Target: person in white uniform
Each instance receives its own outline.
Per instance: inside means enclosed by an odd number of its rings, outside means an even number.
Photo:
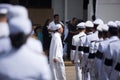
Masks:
[[[81,63],[82,59],[81,61],[83,54],[83,46],[85,42],[86,38],[85,29],[85,24],[86,23],[82,22],[77,25],[77,26],[79,33],[79,34],[73,36],[72,41],[72,47],[71,54],[73,54],[71,57],[72,62],[75,64],[76,76],[76,80],[81,80],[82,78],[82,68]]]
[[[12,6],[8,8],[8,15],[7,13],[8,23],[10,19],[15,18],[20,18],[18,17],[23,18],[23,21],[25,17],[25,19],[29,18],[28,15],[29,17],[28,13],[27,8],[24,7],[19,5],[15,5],[13,6],[12,4]],[[26,45],[28,45],[30,49],[34,50],[38,52],[40,55],[42,53],[43,55],[42,49],[41,42],[31,37],[29,37],[26,43]],[[24,29],[25,29],[25,28],[24,27]],[[31,29],[30,30],[31,32]]]
[[[65,68],[63,58],[63,48],[62,44],[61,35],[63,33],[63,29],[61,24],[56,24],[56,27],[54,27],[54,30],[58,31],[53,34],[50,46],[50,53],[49,57],[50,61],[50,65],[53,76],[53,80],[66,80]]]
[[[94,26],[92,22],[91,21],[87,21],[85,24],[86,30],[86,34],[87,34],[85,43],[84,48],[84,53],[83,57],[84,61],[83,59],[84,63],[84,67],[82,67],[86,69],[84,69],[84,73],[85,75],[84,80],[90,80],[90,76],[88,64],[88,60],[89,50],[90,43],[92,40],[93,39],[94,39],[92,35],[93,35],[93,28]]]
[[[104,48],[103,52],[104,58],[104,66],[103,64],[106,75],[106,79],[109,79],[110,77],[111,70],[112,68],[112,64],[113,62],[111,58],[109,58],[113,55],[110,55],[108,48],[109,50],[109,46],[108,45],[113,41],[119,40],[118,36],[117,38],[118,34],[118,29],[116,23],[112,21],[110,21],[109,23],[108,21],[109,30],[108,30],[110,38],[107,40],[105,42],[102,47]]]
[[[117,44],[120,44],[120,40],[117,41],[114,41],[109,44],[109,51],[112,56],[109,58],[112,58],[113,61],[111,74],[110,75],[110,79],[108,80],[119,80],[120,78],[120,45]],[[118,36],[120,39],[120,21],[117,21],[116,23],[118,27]]]
[[[3,80],[52,80],[51,75],[50,69],[46,58],[45,55],[41,54],[40,54],[35,50],[30,49],[28,45],[26,43],[29,37],[30,33],[32,29],[31,26],[32,28],[31,21],[27,18],[25,18],[21,16],[22,17],[15,17],[11,19],[9,19],[10,36],[10,37],[12,48],[10,51],[2,54],[0,54],[0,79]],[[42,50],[41,48],[40,50]]]

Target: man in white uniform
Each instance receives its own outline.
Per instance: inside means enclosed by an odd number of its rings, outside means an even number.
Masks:
[[[11,51],[7,52],[5,52],[2,54],[0,54],[0,80],[52,80],[51,77],[51,75],[48,63],[46,58],[45,55],[41,54],[40,54],[35,50],[31,49],[26,43],[29,36],[32,28],[31,29],[32,24],[31,26],[31,21],[27,18],[25,18],[21,16],[22,17],[18,16],[20,17],[15,17],[11,19],[9,19],[10,33],[10,38],[12,46],[12,47]],[[41,50],[40,48],[41,52],[43,52],[42,49]]]
[[[83,54],[83,46],[85,42],[86,38],[85,29],[85,24],[86,23],[82,22],[77,25],[77,26],[79,33],[79,34],[73,36],[72,41],[72,47],[71,54],[73,54],[71,57],[72,62],[75,64],[76,76],[76,80],[81,80],[82,78],[82,70],[81,61]]]
[[[104,69],[106,74],[106,79],[109,79],[110,77],[110,75],[112,67],[111,67],[113,62],[112,59],[108,58],[111,57],[108,55],[110,55],[108,50],[109,48],[109,46],[108,45],[113,41],[119,40],[118,36],[117,38],[118,34],[118,29],[116,23],[113,22],[113,21],[109,21],[111,22],[108,22],[109,30],[108,30],[110,38],[108,40],[104,41],[104,45],[103,43],[101,47],[101,43],[100,45],[100,49],[102,47],[103,51],[104,59],[103,58],[104,63],[103,67],[104,65]]]
[[[50,61],[50,65],[52,72],[53,76],[53,80],[66,80],[65,68],[63,58],[62,59],[63,55],[63,48],[61,38],[61,34],[63,33],[63,29],[61,25],[62,24],[56,24],[56,28],[55,26],[54,30],[58,31],[54,33],[52,37],[50,48],[50,53],[49,57]]]
[[[27,9],[24,7],[19,5],[15,5],[13,6],[12,4],[12,6],[8,8],[8,14],[7,15],[8,21],[13,18],[19,18],[19,17],[24,19],[22,20],[29,18],[28,15],[29,17]],[[41,42],[31,37],[29,37],[27,41],[28,42],[26,42],[30,49],[32,49],[36,51],[40,54],[41,53],[43,53],[42,50]],[[26,28],[25,26],[24,30]],[[30,30],[31,32],[31,27]]]

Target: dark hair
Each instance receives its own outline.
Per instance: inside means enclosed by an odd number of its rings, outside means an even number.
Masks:
[[[47,26],[48,24],[48,22],[52,19],[47,19],[45,22],[44,26]]]
[[[60,15],[56,14],[55,13],[54,18],[59,17],[59,16]]]
[[[14,48],[20,48],[26,41],[29,35],[26,35],[22,32],[15,34],[10,34],[11,43]]]
[[[5,17],[6,17],[6,14],[0,14],[0,18]]]
[[[75,17],[71,19],[73,20],[71,21],[73,21],[78,18]]]
[[[109,27],[108,33],[109,32],[111,36],[115,36],[118,35],[118,28],[113,27]]]
[[[85,30],[85,28],[78,28],[79,31]]]

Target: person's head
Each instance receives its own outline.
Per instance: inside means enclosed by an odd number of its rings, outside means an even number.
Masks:
[[[54,21],[55,23],[59,23],[59,16],[60,15],[56,14],[54,16]]]
[[[77,23],[77,28],[79,32],[85,32],[86,29],[85,24],[86,23],[82,22],[78,24]]]
[[[32,30],[32,25],[30,20],[25,18],[26,19],[20,18],[11,18],[13,19],[9,20],[8,25],[9,23],[10,31],[10,35],[11,43],[14,48],[20,48],[26,41],[28,37],[29,37]]]
[[[15,17],[19,18],[17,17],[24,18],[29,18],[27,7],[26,9],[24,6],[19,5],[15,5],[11,7],[8,9],[8,14],[7,15],[8,21],[13,18],[17,18]]]
[[[7,18],[6,15],[8,11],[7,9],[3,8],[1,9],[0,10],[0,22],[7,22]]]
[[[86,33],[93,32],[93,28],[94,26],[92,22],[90,21],[86,21],[85,25],[86,29]]]
[[[109,38],[108,37],[108,32],[109,28],[107,24],[104,24],[103,28],[102,26],[103,34],[103,39]]]
[[[74,17],[72,20],[71,24],[74,26],[76,26],[78,23],[78,19]]]
[[[94,26],[94,30],[96,31],[98,26],[101,24],[104,24],[103,20],[98,18],[99,19],[97,19],[93,22]]]
[[[117,36],[118,34],[118,28],[116,23],[112,21],[109,21],[107,25],[109,26],[109,30],[108,30],[110,38],[112,36]]]
[[[105,25],[103,24],[99,24],[101,25],[98,25],[97,29],[98,33],[98,37],[101,38],[103,38],[103,28],[101,28]]]
[[[58,33],[62,34],[63,32],[63,28],[61,24],[56,24],[56,29]]]
[[[118,31],[118,36],[120,39],[120,21],[115,21],[116,25],[117,23]]]
[[[37,36],[37,33],[42,32],[42,30],[41,26],[37,26],[34,30],[34,31]]]

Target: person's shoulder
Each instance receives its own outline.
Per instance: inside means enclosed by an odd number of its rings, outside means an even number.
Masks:
[[[26,43],[27,46],[31,49],[39,53],[42,53],[43,51],[42,45],[41,42],[35,39],[30,37],[30,39],[29,37]]]

